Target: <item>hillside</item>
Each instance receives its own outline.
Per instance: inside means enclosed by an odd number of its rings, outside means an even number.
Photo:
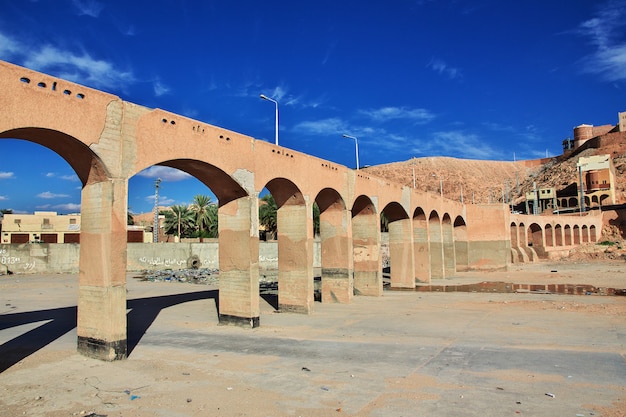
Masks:
[[[512,200],[514,204],[523,203],[525,194],[533,189],[533,182],[540,188],[555,187],[558,191],[568,187],[576,189],[577,175],[576,164],[580,156],[586,156],[608,154],[612,155],[616,177],[616,204],[626,203],[626,132],[598,141],[597,146],[578,151],[567,157],[561,156],[544,160],[508,162],[504,161],[489,161],[461,159],[446,157],[434,157],[416,158],[406,161],[363,168],[369,173],[411,187],[415,177],[415,189],[440,193],[440,178],[444,197],[459,200],[462,191],[465,203],[486,204]]]

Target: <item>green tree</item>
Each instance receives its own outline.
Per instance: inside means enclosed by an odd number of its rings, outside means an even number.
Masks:
[[[314,236],[320,234],[320,211],[319,207],[316,202],[313,205],[313,228]]]
[[[187,205],[174,205],[163,213],[165,216],[164,226],[166,234],[173,234],[180,237],[189,237],[195,229],[194,212],[191,211]]]
[[[211,197],[209,196],[197,194],[194,199],[189,209],[194,213],[195,219],[195,223],[198,228],[198,237],[206,237],[213,238],[218,237],[218,226],[217,205],[211,201]]]
[[[259,222],[265,229],[266,234],[269,238],[276,239],[277,229],[277,212],[278,208],[276,202],[271,194],[267,194],[261,198],[261,201],[259,205]]]

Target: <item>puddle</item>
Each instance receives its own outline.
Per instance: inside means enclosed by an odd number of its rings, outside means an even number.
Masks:
[[[490,282],[455,285],[437,285],[421,284],[416,286],[415,291],[420,292],[463,292],[486,293],[523,293],[546,294],[588,295],[615,296],[626,296],[626,289],[611,288],[605,287],[597,287],[590,285],[562,284],[521,284],[502,282]]]

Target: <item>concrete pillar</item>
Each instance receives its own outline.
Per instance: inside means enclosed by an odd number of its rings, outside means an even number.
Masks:
[[[431,275],[432,279],[443,279],[445,275],[444,274],[443,251],[441,225],[439,219],[436,213],[431,213],[429,220],[429,247],[431,271]]]
[[[354,258],[354,287],[356,295],[375,296],[381,296],[383,291],[382,268],[382,261],[380,255],[380,225],[379,218],[376,214],[373,206],[369,205],[355,213],[353,208],[352,227],[352,231]]]
[[[254,196],[239,198],[221,206],[218,211],[219,221],[219,258],[220,272],[219,295],[219,320],[221,324],[233,324],[253,328],[259,326],[260,307],[259,302],[259,252],[258,219],[258,199]]]
[[[412,229],[411,220],[407,218],[403,218],[389,223],[389,250],[391,278],[391,287],[396,288],[415,288],[415,279],[414,275],[415,271],[413,253],[412,236],[413,234]]]
[[[82,191],[81,222],[77,326],[78,344],[78,352],[86,356],[108,361],[124,359],[127,354],[126,289],[126,252],[127,238],[126,234],[127,214],[127,179],[114,179],[85,184]]]
[[[428,224],[422,211],[417,216],[413,218],[413,240],[415,271],[414,275],[416,281],[425,282],[430,282],[431,280],[430,261],[428,239]]]
[[[350,222],[351,218],[350,214],[340,203],[336,203],[320,213],[321,257],[322,289],[322,302],[351,303],[354,294],[353,259],[353,252]]]
[[[444,277],[448,277],[453,276],[456,272],[456,268],[455,247],[454,242],[453,229],[450,217],[446,215],[443,220],[442,229],[443,244],[444,262]]]
[[[288,202],[279,207],[277,214],[278,234],[278,282],[279,290],[278,301],[280,310],[307,314],[311,312],[314,300],[313,253],[313,237],[312,206],[308,203],[292,204]]]
[[[454,249],[456,265],[456,271],[467,271],[469,268],[469,248],[467,236],[467,228],[464,222],[460,217],[455,221],[454,228]]]

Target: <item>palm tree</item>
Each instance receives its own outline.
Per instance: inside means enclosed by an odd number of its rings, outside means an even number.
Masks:
[[[276,202],[271,194],[267,194],[261,198],[261,202],[259,205],[259,223],[265,227],[266,236],[270,236],[274,239],[276,238],[277,228],[277,212],[278,208]]]
[[[165,219],[164,226],[167,234],[175,234],[180,238],[184,236],[188,236],[195,227],[194,220],[194,213],[185,205],[172,205],[169,210],[165,211]]]
[[[217,237],[217,205],[211,201],[211,197],[209,196],[197,194],[194,198],[193,202],[189,208],[194,213],[196,225],[199,229],[199,237]],[[207,232],[207,236],[205,236],[205,229]]]

